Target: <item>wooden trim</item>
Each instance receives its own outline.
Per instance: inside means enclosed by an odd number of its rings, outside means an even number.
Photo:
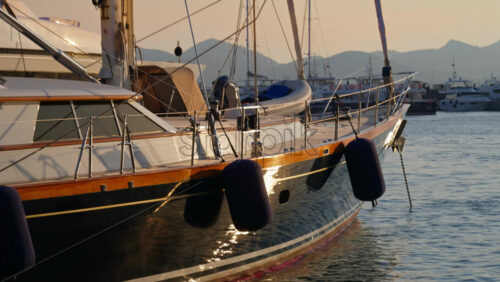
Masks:
[[[108,100],[106,101],[113,100],[126,100],[131,99],[136,100],[140,100],[143,98],[141,94],[131,95],[102,95],[94,94],[96,95],[74,96],[15,96],[0,96],[0,102],[4,102],[21,101],[25,102],[30,101],[28,102],[39,101],[48,101],[52,102],[63,101],[76,101],[74,100],[83,101],[99,101]]]
[[[106,185],[106,191],[128,189],[128,183],[132,181],[135,188],[143,187],[181,182],[217,176],[228,163],[223,163],[217,165],[201,167],[184,168],[165,170],[154,172],[139,173],[108,176],[88,179],[68,180],[49,183],[43,183],[20,185],[13,185],[18,191],[23,201],[56,197],[60,197],[101,192],[100,185]]]

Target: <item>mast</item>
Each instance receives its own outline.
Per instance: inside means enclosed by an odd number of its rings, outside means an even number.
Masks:
[[[384,82],[384,84],[388,84],[387,88],[389,92],[389,96],[391,100],[390,106],[394,105],[394,100],[392,99],[394,95],[394,87],[392,75],[392,69],[389,61],[387,44],[385,28],[385,24],[383,19],[381,3],[380,0],[374,0],[376,11],[377,17],[380,36],[381,38],[382,48],[384,56],[384,66],[382,70],[382,74]]]
[[[253,0],[253,10],[252,8],[253,16],[253,40],[254,60],[254,88],[255,90],[254,95],[255,105],[258,105],[259,100],[258,98],[258,94],[257,75],[257,51],[256,40],[257,42],[256,35],[256,22],[255,18],[256,18],[255,12],[256,6],[256,0]]]
[[[124,88],[131,89],[132,82],[135,68],[135,49],[133,29],[133,0],[104,0],[99,4],[97,4],[101,11],[101,27],[102,49],[102,65],[99,76],[104,83],[113,85]]]
[[[455,53],[453,53],[452,62],[452,80],[455,81],[456,79],[455,63]]]
[[[126,1],[127,6],[125,12],[125,22],[127,42],[127,50],[128,48],[127,57],[127,63],[129,68],[131,82],[133,86],[135,80],[137,79],[138,73],[136,72],[137,68],[136,61],[136,54],[135,50],[136,50],[134,25],[133,4],[133,0],[128,0],[130,1]]]
[[[246,29],[246,47],[247,53],[247,74],[246,72],[247,80],[247,89],[249,89],[249,83],[250,79],[249,75],[250,67],[250,63],[249,44],[249,24],[248,26],[249,20],[249,0],[246,0],[246,19],[247,24]]]
[[[303,60],[300,45],[296,20],[294,6],[293,0],[287,0],[287,1],[290,17],[294,39],[294,45],[297,57],[297,66],[298,78],[302,80],[303,78],[304,80],[304,71]]]
[[[311,0],[308,0],[308,78],[311,78]]]

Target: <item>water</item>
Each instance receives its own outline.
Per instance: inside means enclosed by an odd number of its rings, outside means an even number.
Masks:
[[[439,113],[435,116],[409,116],[404,135],[408,138],[403,154],[414,207],[410,214],[408,201],[398,154],[388,152],[383,163],[387,191],[375,209],[369,204],[365,204],[356,222],[347,230],[329,244],[308,254],[292,266],[284,270],[264,275],[261,280],[284,281],[392,280],[470,280],[493,281],[500,280],[500,172],[500,112]]]

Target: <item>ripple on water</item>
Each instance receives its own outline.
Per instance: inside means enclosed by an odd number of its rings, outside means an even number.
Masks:
[[[434,116],[410,116],[405,131],[407,143],[403,153],[414,207],[410,213],[398,155],[388,152],[383,164],[387,192],[374,210],[369,204],[365,204],[356,222],[344,233],[322,249],[307,255],[289,269],[263,276],[261,280],[278,281],[344,281],[348,280],[365,281],[407,280],[500,281],[500,172],[500,143],[498,139],[500,128],[497,124],[500,119],[500,112],[446,113],[439,112]]]

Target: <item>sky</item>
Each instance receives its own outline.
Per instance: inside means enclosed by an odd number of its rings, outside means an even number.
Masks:
[[[477,46],[487,46],[500,40],[500,0],[381,0],[387,35],[388,49],[402,52],[421,49],[438,49],[453,39]],[[373,0],[312,0],[311,17],[311,54],[325,57],[349,50],[372,52],[382,50]],[[288,12],[285,0],[257,0],[257,6],[265,5],[257,24],[257,45],[258,51],[281,63],[292,61],[277,18],[281,19],[287,40],[293,46],[293,40]],[[196,42],[212,38],[222,39],[236,31],[240,3],[243,3],[242,13],[245,17],[245,0],[220,0],[216,4],[191,18]],[[185,0],[134,0],[134,20],[136,39],[140,39],[186,15]],[[82,28],[100,32],[99,11],[92,4],[92,0],[23,0],[38,16],[53,16],[72,19],[80,21]],[[187,49],[194,46],[187,19],[149,38],[138,42],[139,47],[164,50],[172,53],[179,40],[182,48]],[[307,0],[294,0],[300,35],[304,24],[304,13]],[[187,0],[188,8],[191,13],[218,0]],[[238,43],[244,46],[246,36],[243,32]],[[303,54],[307,53],[307,38],[303,44]],[[278,16],[272,8],[275,3]]]

